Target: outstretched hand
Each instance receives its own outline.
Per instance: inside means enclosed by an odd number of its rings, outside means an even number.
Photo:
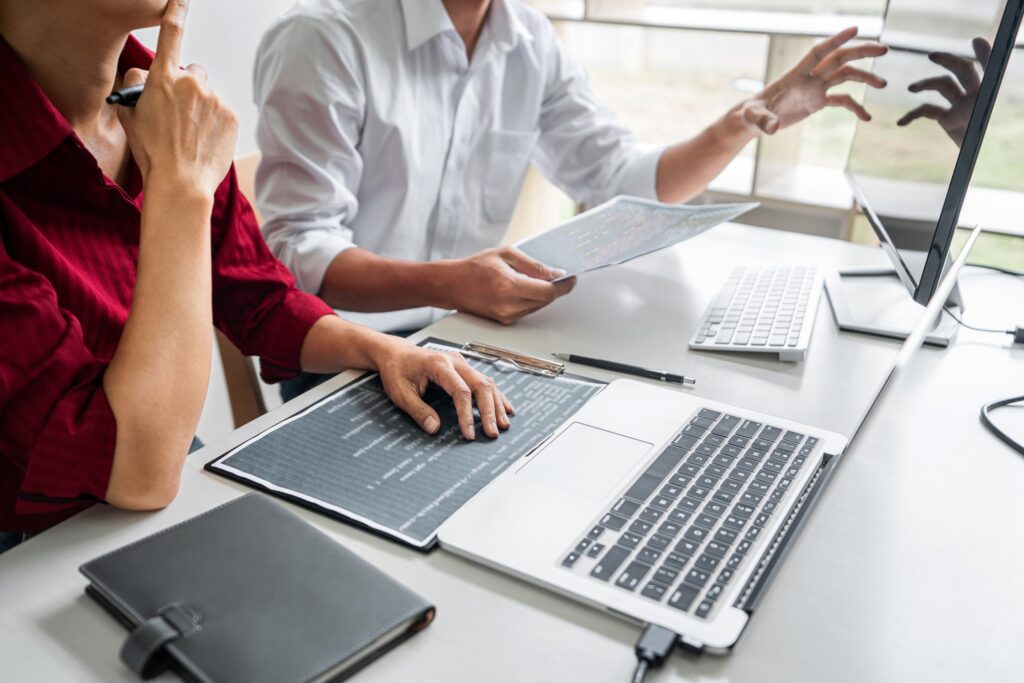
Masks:
[[[799,63],[753,98],[741,105],[742,118],[745,124],[755,132],[771,134],[801,121],[825,107],[842,107],[852,111],[861,121],[868,121],[872,118],[865,108],[848,94],[830,94],[829,89],[848,81],[862,82],[874,88],[884,88],[887,81],[870,72],[853,66],[848,62],[884,55],[888,50],[887,46],[874,42],[842,47],[857,35],[857,27],[851,27],[820,43],[810,50]]]
[[[950,74],[922,79],[908,86],[909,91],[914,93],[935,91],[949,102],[949,107],[928,103],[922,104],[908,112],[897,121],[897,126],[906,126],[918,119],[923,118],[935,120],[959,148],[962,144],[981,83],[981,77],[972,60],[945,52],[934,52],[929,55],[929,60],[947,70]],[[973,50],[983,73],[991,54],[991,45],[983,38],[977,37],[972,42]]]

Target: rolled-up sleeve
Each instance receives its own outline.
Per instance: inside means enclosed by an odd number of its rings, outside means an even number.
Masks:
[[[294,274],[298,287],[307,293],[319,293],[329,263],[342,251],[353,246],[353,231],[347,226],[358,210],[357,192],[364,167],[357,147],[366,106],[356,55],[345,53],[357,43],[333,22],[319,22],[310,17],[296,16],[283,19],[266,34],[257,52],[254,73],[255,101],[259,110],[257,138],[262,155],[256,178],[256,202],[264,219],[263,232],[271,251]]]
[[[16,496],[15,511],[18,515],[49,516],[106,497],[116,440],[116,422],[102,386],[106,362],[94,356],[85,343],[79,321],[59,305],[55,291],[44,277],[11,260],[0,242],[0,344],[0,435],[0,455],[12,462],[9,471],[23,472],[22,480],[2,482]]]
[[[598,102],[592,93],[585,70],[569,56],[549,24],[545,24],[536,37],[538,47],[544,54],[547,77],[539,124],[541,132],[534,161],[544,175],[579,203],[593,206],[620,193],[657,200],[656,181],[658,163],[664,148],[638,144],[629,130],[622,125],[612,111]]]
[[[233,167],[217,194],[212,220],[215,242],[213,261],[213,304],[214,324],[246,355],[259,356],[261,360],[261,375],[269,383],[295,376],[301,369],[300,360],[303,342],[314,323],[325,315],[333,315],[333,310],[318,298],[297,289],[290,273],[271,253],[261,235],[252,209],[238,188]]]

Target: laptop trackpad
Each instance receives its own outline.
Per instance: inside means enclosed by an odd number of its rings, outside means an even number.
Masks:
[[[650,450],[652,444],[580,423],[573,423],[549,444],[529,458],[526,464],[518,470],[517,474],[590,500],[601,500],[616,487],[625,483],[625,477]]]

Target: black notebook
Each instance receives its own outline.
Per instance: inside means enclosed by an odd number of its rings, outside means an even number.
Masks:
[[[209,682],[279,683],[338,680],[351,674],[430,623],[435,612],[432,605],[263,494],[252,493],[85,564],[79,569],[91,582],[85,591],[133,631],[121,651],[122,660],[136,673],[147,679],[170,667],[186,680]]]

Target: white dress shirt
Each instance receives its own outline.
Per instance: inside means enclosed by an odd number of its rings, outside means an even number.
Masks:
[[[260,113],[257,134],[262,160],[256,175],[256,199],[265,221],[263,231],[272,252],[293,272],[301,290],[319,293],[327,266],[342,251],[356,245],[384,257],[422,261],[463,257],[500,244],[515,207],[530,163],[580,204],[595,204],[620,193],[654,198],[657,162],[662,150],[639,147],[610,111],[594,100],[584,70],[568,55],[545,16],[517,0],[494,0],[471,61],[440,0],[302,0],[266,33],[256,56],[254,94]],[[421,327],[438,318],[440,311],[423,308],[395,312],[367,314],[340,312],[344,317],[385,331]]]

